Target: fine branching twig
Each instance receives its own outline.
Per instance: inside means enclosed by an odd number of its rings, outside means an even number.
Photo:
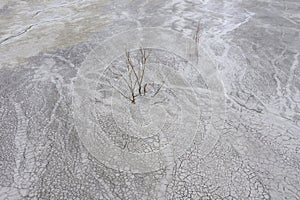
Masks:
[[[193,39],[194,39],[195,45],[195,49],[196,63],[198,64],[199,51],[199,47],[200,31],[200,23],[198,22],[196,31],[195,32]]]

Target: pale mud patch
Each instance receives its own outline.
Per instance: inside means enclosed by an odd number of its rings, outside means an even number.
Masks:
[[[193,144],[202,150],[202,157],[211,151],[219,136],[218,127],[222,126],[221,120],[224,113],[224,99],[223,87],[216,74],[216,67],[209,59],[201,48],[198,65],[193,53],[195,47],[193,41],[175,32],[163,29],[149,28],[143,28],[121,33],[105,41],[91,51],[79,70],[77,79],[74,84],[73,112],[77,131],[81,140],[90,153],[103,164],[118,170],[139,173],[155,171],[171,165],[180,156]],[[145,82],[156,84],[166,83],[156,97],[151,90],[144,96],[137,97],[134,105],[125,97],[127,91],[121,75],[126,76],[126,66],[124,62],[125,54],[125,49],[135,53],[141,45],[150,51],[149,64],[146,69]]]
[[[16,64],[24,61],[28,58],[37,54],[42,51],[46,51],[55,48],[62,48],[78,44],[79,42],[87,40],[91,33],[100,29],[110,21],[105,16],[106,11],[103,8],[107,1],[106,0],[96,1],[92,0],[86,1],[69,1],[66,0],[62,1],[1,1],[0,6],[4,10],[0,15],[0,62],[1,66],[7,65],[7,66]]]

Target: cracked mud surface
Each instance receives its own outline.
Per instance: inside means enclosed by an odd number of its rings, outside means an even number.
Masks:
[[[7,1],[0,1],[0,199],[173,199],[300,199],[300,34],[300,4],[297,0],[275,1],[260,0],[248,1],[208,0],[194,1],[182,0],[164,1],[160,0],[138,1],[68,1]],[[122,89],[122,78],[115,78],[110,72],[124,73],[124,48],[134,51],[142,44],[152,52],[145,81],[158,83],[167,82],[154,100],[151,96],[137,97],[137,102],[134,106],[106,84],[111,82]],[[199,63],[192,54],[195,48],[191,39],[200,23]]]

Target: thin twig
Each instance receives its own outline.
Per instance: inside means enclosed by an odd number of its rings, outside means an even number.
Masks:
[[[147,91],[146,92],[147,83],[145,84],[143,90],[144,88],[144,95],[145,95]]]
[[[160,87],[159,87],[155,93],[152,97],[155,97],[158,93],[164,84],[164,82],[163,82]]]
[[[196,63],[198,64],[199,51],[198,47],[199,49],[199,40],[200,28],[200,24],[198,21],[197,28],[195,34],[193,38],[195,42],[195,49]]]
[[[112,87],[124,97],[127,99],[131,100],[129,101],[133,100],[125,95],[111,84],[110,83],[111,87]]]
[[[130,54],[127,50],[126,53],[127,61],[129,65],[134,73],[135,76],[137,80],[139,80],[138,75],[137,75],[133,65],[131,61]]]

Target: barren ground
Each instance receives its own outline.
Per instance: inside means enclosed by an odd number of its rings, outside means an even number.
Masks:
[[[31,199],[192,199],[289,199],[300,199],[300,2],[296,0],[172,0],[134,0],[128,1],[92,0],[78,1],[65,0],[33,1],[0,0],[0,200]],[[134,66],[142,67],[139,52],[141,46],[150,54],[147,60],[143,84],[147,84],[145,94],[137,95],[134,104],[130,102],[129,78],[125,50],[130,52]],[[194,35],[199,25],[199,43],[195,43]]]

